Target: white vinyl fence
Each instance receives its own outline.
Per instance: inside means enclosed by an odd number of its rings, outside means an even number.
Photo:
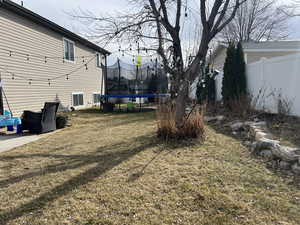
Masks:
[[[300,53],[292,55],[267,59],[264,58],[257,62],[253,63],[247,65],[247,79],[249,92],[252,97],[256,108],[265,111],[275,113],[288,111],[293,115],[300,116]],[[220,73],[216,80],[217,92],[217,99],[221,100],[222,79],[223,75]]]

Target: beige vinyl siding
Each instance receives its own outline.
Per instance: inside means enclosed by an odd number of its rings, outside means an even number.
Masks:
[[[33,81],[30,86],[27,81],[16,77],[13,80],[11,74],[4,72],[0,69],[5,92],[12,110],[16,115],[20,115],[24,110],[40,110],[46,101],[51,101],[60,100],[64,108],[72,106],[72,93],[77,92],[83,92],[84,96],[84,104],[86,108],[93,105],[93,93],[99,93],[103,91],[101,87],[102,79],[102,69],[96,66],[97,62],[94,50],[75,42],[75,57],[82,56],[92,56],[89,58],[84,58],[85,62],[80,58],[75,58],[75,63],[63,61],[63,36],[55,32],[40,25],[34,23],[9,11],[0,8],[0,67],[5,67],[6,70],[25,77],[29,79],[41,79],[46,81]],[[61,58],[52,59],[48,58],[46,64],[44,58],[38,58],[30,57],[28,61],[26,56],[22,56],[13,53],[10,58],[9,52],[1,50],[3,48],[35,55],[48,56],[56,56]],[[50,87],[47,80],[57,76],[69,73],[75,70],[82,66],[84,67],[70,76],[68,81],[65,76],[55,81],[51,81]],[[84,65],[88,60],[92,60],[88,65],[88,71]]]

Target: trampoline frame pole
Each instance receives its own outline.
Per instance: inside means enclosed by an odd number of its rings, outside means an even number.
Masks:
[[[120,65],[120,61],[119,57],[117,61],[118,65],[118,77],[119,75],[118,80],[118,94],[122,94],[120,92],[120,84],[121,80],[120,82],[121,76],[121,70]],[[121,111],[120,100],[119,102],[119,111]]]

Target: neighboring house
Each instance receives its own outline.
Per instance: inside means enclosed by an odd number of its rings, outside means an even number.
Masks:
[[[39,111],[43,106],[46,101],[61,101],[61,109],[70,107],[79,108],[89,107],[95,104],[99,103],[99,95],[104,93],[105,84],[103,75],[106,63],[106,58],[110,53],[97,45],[73,33],[50,21],[19,5],[8,0],[0,0],[0,69],[3,86],[9,105],[15,115],[20,115],[25,110]],[[8,105],[4,102],[4,108],[8,110]]]
[[[259,61],[263,58],[270,58],[289,55],[293,54],[300,53],[300,41],[269,41],[265,42],[246,42],[242,44],[243,46],[245,57],[246,64],[248,64]],[[226,57],[227,46],[224,44],[219,44],[215,50],[212,54],[211,59],[211,63],[214,69],[216,69],[222,72]]]

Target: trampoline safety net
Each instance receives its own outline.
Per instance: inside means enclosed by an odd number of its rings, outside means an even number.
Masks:
[[[121,61],[122,60],[118,60],[115,64],[107,67],[107,72],[106,85],[107,83],[106,91],[106,95],[124,95],[147,94],[162,94],[167,93],[168,89],[168,80],[167,75],[161,67],[159,63],[156,61],[139,66],[131,65]]]

